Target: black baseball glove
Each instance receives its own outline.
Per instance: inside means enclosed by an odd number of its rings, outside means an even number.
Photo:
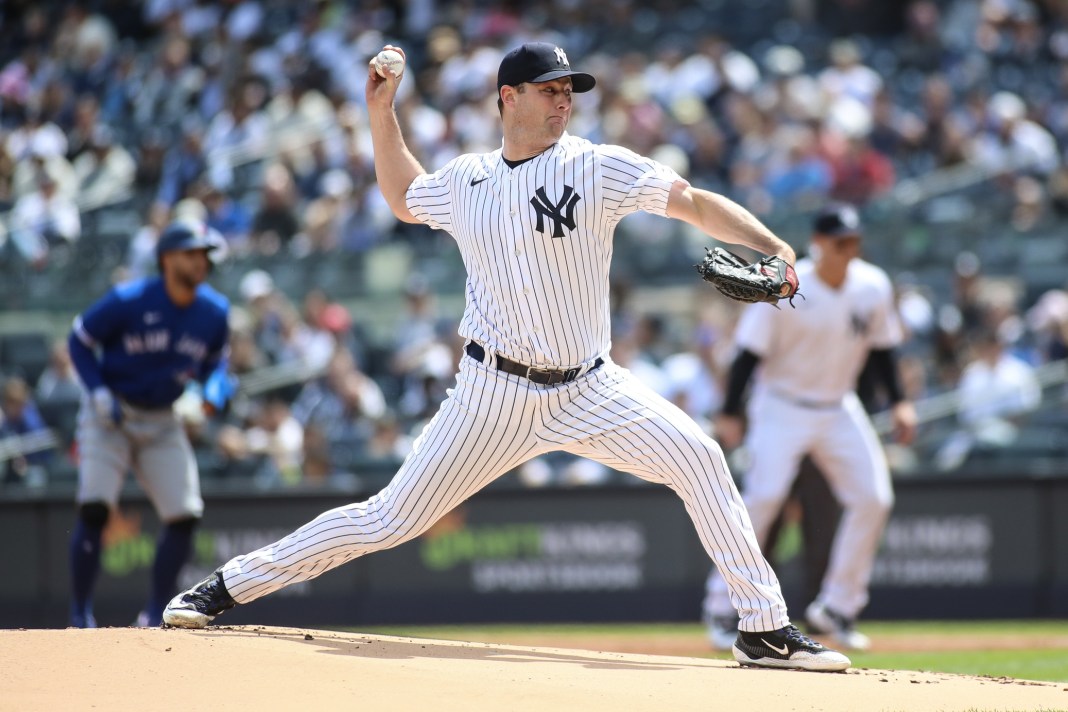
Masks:
[[[777,256],[767,256],[750,265],[737,255],[719,247],[706,248],[706,257],[695,266],[703,279],[711,284],[727,297],[742,302],[766,302],[775,305],[781,299],[788,299],[793,307],[792,299],[798,292],[799,284],[795,270],[791,265]]]

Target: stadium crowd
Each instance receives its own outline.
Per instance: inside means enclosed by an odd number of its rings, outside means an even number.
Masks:
[[[392,239],[422,246],[441,238],[396,222],[376,188],[362,93],[367,61],[386,41],[404,46],[410,58],[397,109],[423,165],[440,165],[460,152],[493,150],[502,140],[492,112],[497,65],[507,48],[532,38],[556,42],[600,80],[575,106],[575,132],[600,142],[619,143],[668,163],[696,184],[725,193],[764,218],[807,213],[831,198],[876,210],[907,182],[960,170],[982,186],[1008,226],[1021,234],[1068,222],[1068,6],[1054,0],[799,0],[664,2],[648,6],[621,0],[516,2],[176,0],[68,2],[7,2],[0,35],[0,244],[6,268],[48,274],[56,262],[94,249],[101,207],[120,206],[138,217],[123,239],[120,279],[153,273],[155,240],[166,222],[181,214],[201,217],[223,234],[238,272],[231,362],[236,374],[252,376],[266,368],[302,363],[315,377],[240,398],[224,422],[203,421],[187,410],[209,474],[286,484],[350,478],[363,463],[397,459],[436,407],[461,355],[453,321],[438,310],[435,291],[417,272],[402,287],[403,313],[390,339],[372,339],[340,296],[313,284],[277,285],[277,275],[253,266],[257,257],[293,260],[371,253]],[[960,464],[976,442],[1007,442],[1015,435],[1014,420],[1042,400],[1036,369],[1066,356],[1068,301],[1063,286],[1033,296],[988,277],[981,257],[966,251],[947,260],[942,291],[893,271],[909,336],[904,365],[911,398],[961,387],[960,429],[936,451],[945,470]],[[682,323],[637,305],[620,283],[613,356],[706,423],[717,412],[735,309],[703,291]],[[68,358],[57,345],[45,371],[5,369],[0,436],[74,427],[66,414],[78,397]],[[21,482],[71,455],[59,446],[6,460],[7,480]],[[519,473],[528,483],[602,481],[607,473],[588,467],[545,467],[539,462]],[[632,249],[666,250],[665,221],[636,215]],[[894,463],[906,469],[916,456],[904,451]]]

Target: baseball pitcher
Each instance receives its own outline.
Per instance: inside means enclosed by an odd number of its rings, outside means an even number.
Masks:
[[[742,623],[733,654],[744,665],[842,671],[851,664],[846,657],[807,638],[791,625],[776,577],[762,555],[721,450],[688,416],[610,359],[609,275],[615,226],[626,214],[641,210],[689,222],[711,235],[793,262],[793,251],[743,208],[721,196],[692,187],[668,167],[618,146],[597,145],[566,133],[574,95],[594,89],[594,77],[571,68],[564,50],[548,43],[528,43],[506,54],[498,70],[498,104],[503,124],[503,147],[490,153],[461,155],[434,173],[426,173],[407,148],[392,107],[403,65],[391,56],[392,70],[380,73],[372,62],[365,85],[377,177],[383,195],[399,219],[447,231],[455,240],[467,269],[466,304],[459,331],[467,342],[455,384],[388,487],[368,500],[328,511],[276,543],[234,559],[168,605],[163,620],[173,626],[202,627],[230,606],[246,603],[365,555],[415,538],[453,508],[508,471],[543,453],[562,450],[670,487],[682,499],[705,548],[728,579],[732,603],[740,610]]]

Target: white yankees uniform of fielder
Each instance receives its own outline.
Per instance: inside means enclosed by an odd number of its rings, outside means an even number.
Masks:
[[[762,556],[720,447],[680,410],[610,360],[609,272],[614,228],[625,215],[640,210],[666,216],[675,194],[689,187],[672,169],[620,147],[596,145],[565,133],[572,92],[592,89],[594,78],[571,70],[562,49],[536,42],[513,50],[502,63],[497,80],[505,131],[502,149],[490,153],[461,155],[433,174],[424,172],[405,147],[391,104],[398,78],[378,78],[371,70],[367,88],[380,189],[398,217],[447,231],[455,239],[467,271],[466,306],[458,332],[468,340],[455,383],[389,485],[369,500],[328,511],[278,542],[225,563],[218,574],[171,603],[173,624],[200,627],[219,610],[220,587],[237,603],[247,603],[287,585],[309,579],[364,554],[399,545],[423,533],[442,516],[505,473],[536,456],[559,449],[673,488],[683,501],[704,546],[730,583],[730,597],[740,611],[742,628],[782,643],[782,653],[754,649],[745,664],[839,670],[849,666],[848,658],[807,640],[791,627],[775,574]],[[505,160],[506,150],[519,144],[521,159]]]
[[[802,258],[795,267],[806,298],[796,301],[796,310],[779,310],[762,303],[745,308],[734,334],[737,349],[747,349],[759,357],[759,366],[747,408],[748,424],[745,443],[752,460],[744,479],[744,499],[759,541],[763,542],[787,498],[803,457],[810,453],[844,509],[818,601],[852,619],[867,604],[870,575],[882,533],[893,502],[891,480],[881,443],[854,389],[870,350],[893,348],[903,338],[893,302],[891,281],[883,270],[856,257],[848,265],[844,282],[837,290],[817,278],[813,261]],[[733,614],[725,579],[714,572],[710,578],[706,612],[715,618]]]

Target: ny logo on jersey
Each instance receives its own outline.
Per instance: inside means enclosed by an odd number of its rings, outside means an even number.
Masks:
[[[563,226],[573,231],[576,226],[574,218],[575,207],[581,199],[571,186],[565,185],[561,199],[555,204],[549,199],[543,187],[537,189],[535,197],[530,201],[535,210],[537,219],[536,231],[544,233],[545,229],[544,219],[547,218],[553,222],[552,238],[560,238],[564,237]]]
[[[870,323],[870,315],[857,314],[855,313],[851,315],[851,323],[852,331],[855,336],[862,337],[866,335],[869,329]]]

